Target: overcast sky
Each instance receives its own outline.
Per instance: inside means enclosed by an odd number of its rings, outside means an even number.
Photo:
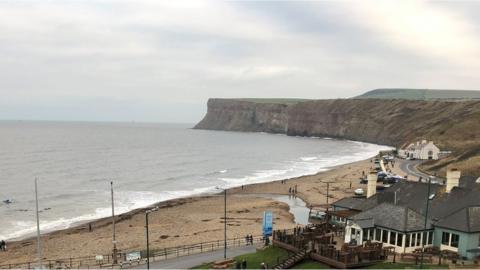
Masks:
[[[286,97],[321,99],[351,97],[376,88],[393,87],[460,89],[480,89],[480,2],[422,2],[396,1],[367,2],[363,1],[311,2],[176,1],[1,1],[0,7],[0,119],[186,122],[198,122],[205,112],[207,98],[214,97]]]

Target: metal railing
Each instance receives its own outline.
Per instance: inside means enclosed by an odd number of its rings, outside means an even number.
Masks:
[[[70,258],[52,259],[43,259],[43,267],[50,269],[63,269],[116,268],[122,268],[146,263],[146,250],[140,250],[141,258],[137,260],[129,261],[126,260],[126,255],[129,251],[118,252],[117,258],[118,264],[113,265],[113,261],[112,254],[101,255],[102,259],[98,259],[98,256],[90,256]],[[196,254],[218,250],[224,248],[224,239],[193,244],[156,249],[150,249],[150,262],[158,261]],[[34,261],[20,263],[4,264],[0,265],[0,269],[29,269],[38,268],[38,263]],[[239,247],[247,245],[245,238],[235,238],[231,239],[227,239],[227,248]],[[259,243],[264,241],[263,236],[253,236],[252,239],[253,244]]]

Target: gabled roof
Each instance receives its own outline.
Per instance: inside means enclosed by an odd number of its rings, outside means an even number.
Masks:
[[[361,226],[360,224],[367,224],[369,219],[375,226],[379,226],[403,232],[424,230],[425,217],[424,216],[409,208],[404,206],[387,203],[382,203],[368,210],[353,216],[350,219],[354,221]],[[432,223],[430,219],[427,219],[427,228],[431,228]]]
[[[353,210],[360,210],[362,209],[357,209],[358,205],[359,205],[364,201],[366,200],[366,197],[345,197],[331,204],[333,205],[333,206],[345,208]]]
[[[461,231],[475,231],[480,221],[480,214],[477,208],[480,204],[480,183],[476,183],[478,177],[463,176],[460,180],[459,186],[452,189],[450,193],[445,193],[445,185],[433,184],[430,185],[430,194],[435,194],[435,196],[429,203],[428,218],[440,226],[442,226]],[[363,198],[346,198],[332,204],[349,209],[366,212],[371,209],[383,204],[387,204],[399,206],[409,209],[419,215],[424,216],[426,211],[426,205],[428,194],[428,184],[419,182],[407,181],[402,181],[379,193],[367,199]],[[467,229],[463,224],[470,224]],[[397,209],[390,209],[393,211],[400,211]],[[455,217],[449,217],[455,213]],[[378,224],[377,219],[374,224]],[[385,205],[381,207],[387,208]],[[368,218],[366,215],[362,217]],[[478,217],[475,219],[471,218]]]
[[[459,210],[439,221],[436,225],[437,226],[441,227],[470,233],[475,232],[480,232],[480,206],[472,206],[470,207],[463,208]]]

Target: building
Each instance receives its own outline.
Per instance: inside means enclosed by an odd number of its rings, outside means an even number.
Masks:
[[[466,176],[460,178],[460,171],[453,169],[447,172],[447,185],[430,184],[419,182],[403,181],[395,184],[381,193],[369,192],[369,197],[359,197],[345,198],[333,203],[333,209],[330,213],[332,223],[345,226],[345,242],[361,244],[365,241],[382,242],[386,246],[394,246],[397,253],[410,253],[423,245],[437,247],[441,250],[448,250],[456,252],[465,259],[472,259],[480,254],[480,179]],[[427,200],[429,206],[427,212]]]
[[[418,142],[410,144],[409,146],[404,149],[399,150],[399,156],[405,158],[412,158],[425,160],[432,159],[436,160],[439,159],[440,152],[441,152],[439,148],[431,141],[422,140],[421,142]]]

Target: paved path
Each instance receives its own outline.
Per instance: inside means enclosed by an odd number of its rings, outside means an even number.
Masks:
[[[150,269],[186,269],[194,267],[201,264],[223,259],[224,254],[224,250],[222,249],[216,251],[197,254],[170,259],[160,261],[150,262]],[[240,247],[227,249],[227,258],[231,258],[243,254],[252,253],[256,251],[256,247],[252,245]],[[137,269],[146,269],[147,265],[146,264],[135,267]]]
[[[418,160],[411,161],[409,160],[403,160],[400,164],[400,168],[405,174],[409,175],[409,180],[416,180],[419,178],[422,177],[422,179],[428,179],[429,175],[426,174],[419,171],[418,170],[416,167],[418,165],[422,163],[424,161]],[[412,176],[417,178],[417,179],[411,179],[410,177]]]

